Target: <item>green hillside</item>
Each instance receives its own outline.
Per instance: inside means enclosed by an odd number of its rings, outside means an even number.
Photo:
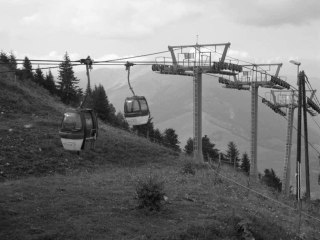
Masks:
[[[250,186],[255,192],[247,190],[248,179],[243,173],[235,171],[226,165],[218,168],[217,163],[209,164],[197,163],[166,148],[150,142],[131,133],[100,123],[100,133],[95,150],[86,149],[80,155],[63,150],[58,134],[59,126],[65,106],[61,104],[57,98],[50,96],[48,92],[32,82],[15,80],[12,74],[0,75],[0,239],[173,239],[320,239],[320,222],[319,204],[313,203],[303,205],[303,210],[314,217],[308,217],[303,213],[299,222],[299,213],[294,209],[294,201],[287,199],[251,179]],[[166,198],[160,211],[150,211],[138,208],[136,189],[140,182],[154,176],[163,183]],[[193,170],[195,174],[187,174],[188,167]]]

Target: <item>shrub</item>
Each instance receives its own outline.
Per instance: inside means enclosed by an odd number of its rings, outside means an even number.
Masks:
[[[184,174],[188,174],[195,175],[195,167],[193,163],[189,161],[187,162],[183,165],[182,172]]]
[[[281,182],[279,178],[280,177],[277,177],[273,169],[269,170],[270,169],[265,169],[264,174],[264,176],[262,176],[261,181],[268,186],[280,192],[281,192],[282,183]]]
[[[164,182],[160,181],[157,177],[153,176],[149,176],[149,178],[147,179],[138,181],[138,183],[136,189],[137,196],[139,204],[139,208],[145,208],[151,211],[155,210],[158,211],[161,209],[165,194],[164,191]]]

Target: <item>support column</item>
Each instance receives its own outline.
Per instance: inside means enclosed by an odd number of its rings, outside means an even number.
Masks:
[[[296,197],[299,205],[299,209],[300,209],[301,191],[301,126],[302,102],[302,92],[301,81],[298,74],[298,87],[299,91],[298,100],[298,112],[297,137],[297,152],[296,171]]]
[[[310,200],[310,182],[309,163],[309,158],[308,143],[309,145],[308,138],[308,132],[307,113],[306,93],[305,86],[305,80],[304,71],[302,71],[302,76],[300,81],[303,81],[301,82],[302,92],[302,98],[303,112],[304,132],[304,137],[305,157],[305,167],[306,187],[306,199],[309,200]]]
[[[284,161],[284,169],[282,183],[282,192],[285,196],[289,196],[290,190],[290,186],[291,166],[291,157],[292,137],[293,122],[294,116],[294,105],[293,100],[294,102],[293,95],[292,96],[291,105],[289,106],[288,117],[287,133],[286,146],[286,153]]]
[[[250,175],[256,178],[258,176],[257,165],[257,138],[258,110],[258,89],[259,85],[257,83],[253,82],[251,85],[251,149],[250,168]]]
[[[194,108],[193,113],[193,125],[194,123],[193,132],[194,138],[193,144],[194,142],[193,148],[194,158],[200,161],[203,161],[202,148],[202,72],[200,68],[196,67],[194,71],[194,77],[193,81],[194,85],[193,90],[193,104]]]

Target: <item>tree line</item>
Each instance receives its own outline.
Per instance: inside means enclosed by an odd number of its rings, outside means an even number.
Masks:
[[[243,171],[246,175],[250,175],[250,160],[247,153],[245,151],[240,158],[240,152],[236,144],[232,140],[228,143],[226,152],[224,153],[219,150],[215,148],[215,144],[211,142],[211,141],[206,134],[202,139],[202,152],[204,161],[220,161],[224,163],[229,164],[236,169]],[[262,183],[275,190],[279,192],[281,191],[282,185],[280,178],[278,177],[273,169],[265,169],[263,174],[259,174],[259,178]],[[184,152],[188,155],[193,155],[193,139],[189,138],[184,148]]]

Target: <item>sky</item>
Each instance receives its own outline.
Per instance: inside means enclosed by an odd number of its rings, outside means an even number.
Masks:
[[[134,56],[167,50],[168,45],[178,45],[193,44],[222,43],[231,42],[231,47],[227,55],[255,63],[284,63],[280,75],[296,75],[296,66],[289,63],[290,58],[302,62],[301,67],[309,76],[318,77],[318,69],[320,65],[320,0],[166,0],[38,0],[0,0],[0,50],[7,52],[12,51],[19,59],[27,56],[31,59],[57,59],[62,60],[63,54],[67,51],[72,61],[89,56],[95,60],[106,60],[128,56]]]

